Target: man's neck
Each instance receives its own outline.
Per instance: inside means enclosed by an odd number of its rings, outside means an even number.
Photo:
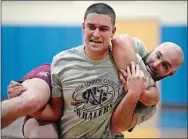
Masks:
[[[84,47],[84,51],[87,56],[91,59],[95,60],[99,60],[103,59],[109,55],[110,49],[108,49],[104,51],[98,52],[100,51],[92,51],[87,49],[87,47]]]

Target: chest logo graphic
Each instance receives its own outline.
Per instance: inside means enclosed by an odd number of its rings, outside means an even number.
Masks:
[[[110,111],[113,107],[118,97],[119,93],[119,85],[112,81],[108,79],[94,79],[96,80],[89,81],[84,84],[77,87],[73,93],[73,98],[74,102],[70,103],[75,107],[74,110],[80,118],[87,119],[92,119],[102,115]]]

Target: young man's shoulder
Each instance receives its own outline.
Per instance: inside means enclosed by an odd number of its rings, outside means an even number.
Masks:
[[[64,50],[56,54],[54,57],[55,58],[63,57],[71,54],[77,54],[83,46],[84,45],[78,45],[80,46],[73,47],[69,49]]]

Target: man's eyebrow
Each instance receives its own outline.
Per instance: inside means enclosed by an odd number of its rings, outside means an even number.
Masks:
[[[89,25],[93,26],[95,24],[89,23],[86,24]]]
[[[103,25],[100,27],[109,28],[109,26]]]
[[[159,50],[158,53],[161,57],[163,56],[161,52]]]
[[[106,25],[103,25],[99,27],[105,28],[109,28],[110,27]],[[86,24],[90,26],[95,26],[95,24],[89,23]]]

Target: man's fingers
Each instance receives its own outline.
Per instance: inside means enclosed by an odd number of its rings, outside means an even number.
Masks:
[[[140,75],[140,69],[138,64],[136,64],[136,72],[134,72],[138,75]]]
[[[125,70],[121,69],[121,71],[120,69],[121,73],[125,79],[126,81],[127,75],[127,74]]]
[[[16,94],[17,96],[21,95],[24,91],[21,89],[19,90],[18,90]]]
[[[10,88],[9,87],[8,92],[12,93],[16,92],[14,91],[23,87],[21,86],[15,86]]]
[[[13,83],[9,85],[8,88],[11,88],[17,86],[22,86],[22,84],[18,83]]]
[[[127,66],[127,76],[131,76],[130,68],[131,67]]]
[[[8,98],[13,98],[19,95],[17,95],[19,92],[20,88],[17,88],[16,90],[15,88],[13,92],[9,91],[11,92],[8,92]]]
[[[28,90],[24,87],[22,87],[22,92],[24,92]]]
[[[122,84],[124,84],[126,82],[122,74],[121,73],[120,71],[119,73],[119,77]]]
[[[11,80],[10,84],[18,84],[16,83],[20,84],[20,83],[13,80]]]
[[[14,87],[14,90],[10,90],[8,93],[8,97],[11,98],[16,97],[20,95],[27,90],[26,88],[22,87]],[[16,89],[15,90],[15,88],[16,88]]]
[[[15,81],[11,80],[10,84],[17,83]]]
[[[131,69],[132,75],[135,75],[135,71],[136,67],[135,68],[135,64],[132,60],[131,65]]]
[[[8,88],[8,92],[7,90],[8,94],[8,96],[15,96],[16,95],[18,90],[22,90],[22,88],[24,87],[20,86],[14,86],[16,87]],[[22,92],[23,92],[24,91],[22,91]]]
[[[9,88],[11,88],[17,86],[22,86],[22,84],[14,81],[11,81],[11,82],[8,87]]]
[[[126,81],[122,74],[119,72],[119,77],[124,88],[125,89],[127,89],[127,86]]]

